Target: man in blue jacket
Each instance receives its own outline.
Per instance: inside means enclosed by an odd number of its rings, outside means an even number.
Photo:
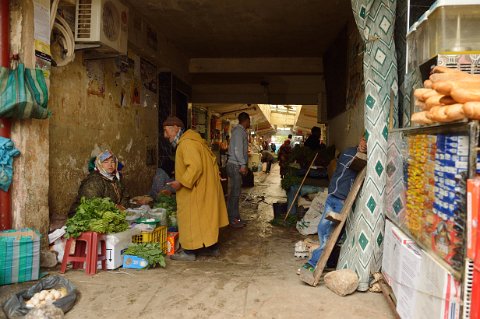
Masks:
[[[245,224],[241,219],[239,211],[239,198],[241,193],[242,179],[242,175],[246,175],[248,172],[247,163],[248,165],[248,135],[246,130],[250,127],[250,118],[248,114],[243,112],[238,115],[239,124],[232,129],[228,151],[227,172],[229,187],[227,208],[230,226],[236,228],[240,228],[245,226]]]
[[[303,269],[300,271],[311,271],[313,272],[330,236],[333,229],[333,223],[325,218],[326,215],[331,212],[340,213],[343,207],[345,200],[347,197],[353,184],[358,172],[349,168],[357,152],[367,153],[367,144],[365,138],[361,137],[358,147],[352,147],[348,148],[342,152],[338,159],[336,168],[329,185],[325,208],[318,226],[318,235],[320,242],[320,247],[314,250],[309,261],[303,265]]]

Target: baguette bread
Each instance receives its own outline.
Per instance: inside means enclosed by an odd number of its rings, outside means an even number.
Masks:
[[[424,94],[429,93],[436,93],[435,90],[426,88],[419,88],[414,91],[414,95],[419,101],[424,102],[425,102],[425,99],[423,98]]]
[[[434,122],[432,121],[426,117],[427,112],[425,111],[421,111],[423,112],[417,112],[412,114],[411,119],[412,122],[419,124],[431,124]]]
[[[447,96],[438,94],[430,97],[426,100],[425,105],[425,110],[430,110],[432,107],[437,106],[447,105],[454,104],[457,102],[449,96]]]
[[[480,120],[480,102],[468,102],[464,104],[463,109],[465,114],[469,119]]]
[[[476,102],[480,102],[480,88],[478,87],[470,89],[461,87],[459,86],[458,88],[454,87],[451,92],[451,95],[453,99],[459,103]]]
[[[433,73],[456,73],[461,72],[460,70],[456,69],[454,69],[442,66],[435,66],[433,70]]]
[[[449,122],[452,121],[456,121],[464,119],[466,117],[464,111],[464,105],[462,104],[453,104],[451,105],[445,106],[445,113]]]
[[[446,107],[444,106],[435,106],[430,109],[426,115],[427,118],[435,122],[440,122],[445,123],[443,122],[448,122],[448,118],[446,114]]]

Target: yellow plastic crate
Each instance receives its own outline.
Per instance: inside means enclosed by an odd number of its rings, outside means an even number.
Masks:
[[[136,235],[132,236],[132,242],[135,243],[150,243],[154,242],[156,243],[160,243],[161,246],[164,253],[167,253],[167,227],[165,226],[158,226],[154,231],[150,232],[143,231],[140,235]]]

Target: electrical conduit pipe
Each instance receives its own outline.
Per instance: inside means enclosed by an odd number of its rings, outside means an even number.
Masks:
[[[9,47],[10,43],[9,38],[9,0],[0,0],[0,66],[6,67],[10,67],[10,56]],[[11,196],[10,191],[6,192],[0,190],[0,230],[10,229],[12,225],[11,206]],[[7,138],[11,138],[11,124],[10,119],[0,118],[0,136]]]

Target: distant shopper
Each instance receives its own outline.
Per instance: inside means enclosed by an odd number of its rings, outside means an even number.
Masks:
[[[97,197],[102,198],[109,198],[116,204],[119,209],[125,210],[129,205],[129,196],[124,185],[121,180],[121,176],[118,168],[119,162],[116,156],[109,150],[105,150],[98,155],[95,159],[95,167],[86,178],[82,181],[75,201],[72,205],[68,214],[69,217],[74,217],[77,208],[80,204],[82,196],[88,199]]]
[[[278,153],[278,157],[280,169],[280,174],[282,179],[284,178],[287,171],[289,157],[291,152],[291,143],[290,139],[286,139],[280,148]]]
[[[336,169],[333,175],[328,188],[328,195],[325,204],[324,211],[318,226],[318,235],[320,242],[320,247],[314,250],[310,259],[300,270],[302,272],[313,272],[321,256],[332,231],[332,227],[334,223],[326,219],[325,217],[327,213],[331,212],[340,213],[344,205],[344,202],[348,195],[351,187],[357,175],[357,172],[349,168],[357,152],[367,153],[367,145],[366,141],[362,136],[358,146],[349,148],[342,152],[338,159]]]
[[[176,150],[175,157],[175,181],[168,184],[176,190],[177,210],[177,218],[179,234],[179,241],[183,249],[173,255],[171,259],[190,261],[195,260],[197,254],[212,256],[219,256],[218,242],[219,228],[228,225],[227,214],[222,187],[220,181],[219,170],[216,158],[205,141],[198,133],[192,130],[185,131],[183,122],[178,117],[168,117],[163,124],[164,135]]]
[[[271,169],[272,164],[274,160],[274,157],[271,152],[267,151],[268,150],[263,150],[262,153],[261,162],[267,164],[266,169],[266,174],[269,174]]]
[[[272,152],[275,153],[276,151],[276,144],[272,142],[270,146]]]
[[[244,220],[242,221],[239,210],[239,200],[241,192],[242,180],[242,175],[247,175],[248,171],[247,165],[248,163],[248,139],[247,130],[250,126],[250,118],[248,114],[243,112],[238,115],[239,124],[233,128],[228,152],[227,173],[229,179],[228,188],[228,205],[227,207],[230,226],[236,228],[240,228],[245,226]]]
[[[262,150],[269,150],[270,147],[269,146],[268,142],[266,141],[265,140],[262,144]]]
[[[292,134],[289,134],[288,136],[288,140],[290,140],[291,141],[293,137]]]
[[[311,128],[311,134],[307,139],[304,144],[304,145],[312,150],[317,151],[325,150],[327,146],[323,143],[321,143],[321,130],[319,127],[315,126]]]

